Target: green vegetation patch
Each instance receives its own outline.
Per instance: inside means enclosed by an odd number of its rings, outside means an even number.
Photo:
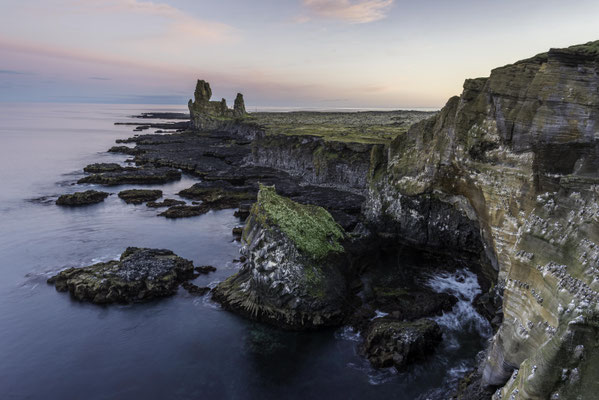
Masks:
[[[317,260],[325,257],[331,252],[343,252],[344,250],[340,242],[344,236],[344,230],[335,222],[333,218],[324,208],[318,206],[300,204],[277,194],[274,186],[265,186],[261,185],[257,201],[252,212],[263,224],[276,226],[291,239],[299,250]]]
[[[594,56],[599,55],[599,41],[591,41],[593,42],[588,42],[584,44],[572,46],[567,49],[572,50],[573,50],[577,52],[577,53]]]
[[[388,143],[394,138],[406,132],[412,124],[432,116],[435,112],[413,111],[401,111],[339,112],[311,112],[307,111],[293,112],[257,112],[247,116],[244,121],[255,124],[261,127],[269,134],[275,135],[312,136],[321,137],[327,141],[351,143],[381,144]]]

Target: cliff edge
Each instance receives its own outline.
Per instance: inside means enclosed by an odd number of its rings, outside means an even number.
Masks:
[[[382,154],[372,181],[365,212],[373,222],[390,221],[402,228],[427,221],[429,234],[424,241],[434,241],[431,228],[439,235],[450,229],[432,214],[420,214],[414,205],[432,197],[452,206],[479,227],[489,274],[494,269],[499,278],[491,294],[503,297],[504,320],[495,335],[481,370],[484,386],[500,386],[493,398],[546,399],[593,399],[599,388],[599,295],[599,140],[599,45],[599,41],[562,49],[552,49],[546,53],[493,70],[489,78],[466,80],[461,96],[451,98],[439,114],[414,126],[392,142],[386,154]]]

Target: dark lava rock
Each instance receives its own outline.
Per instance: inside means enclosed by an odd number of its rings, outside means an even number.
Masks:
[[[191,261],[179,257],[169,250],[130,247],[121,255],[120,260],[95,264],[87,267],[66,269],[48,280],[48,283],[55,284],[58,291],[69,291],[75,299],[93,302],[98,304],[138,302],[173,295],[176,291],[179,284],[193,276],[193,265]]]
[[[80,206],[93,204],[101,202],[107,197],[109,196],[109,193],[99,191],[91,190],[81,192],[77,192],[70,194],[61,195],[56,201],[56,205],[67,206]]]
[[[186,113],[170,112],[145,112],[138,115],[131,116],[134,118],[147,119],[168,119],[189,120],[190,115]]]
[[[164,211],[157,215],[173,219],[190,217],[199,216],[204,214],[211,210],[207,205],[188,206],[184,205],[179,205],[177,206],[173,206]]]
[[[84,168],[84,172],[91,173],[117,172],[122,171],[123,167],[116,163],[97,163],[88,165]]]
[[[216,132],[187,133],[168,135],[149,134],[137,136],[121,141],[135,143],[139,153],[134,157],[138,165],[153,165],[181,169],[186,172],[202,177],[202,182],[182,191],[179,196],[196,201],[209,202],[218,198],[220,206],[212,206],[211,209],[240,208],[238,215],[241,219],[249,216],[249,207],[253,203],[260,184],[274,185],[279,193],[299,203],[323,206],[345,230],[351,231],[361,219],[361,206],[365,199],[362,195],[330,187],[322,187],[308,184],[302,177],[306,172],[303,167],[291,168],[293,175],[285,171],[270,167],[248,164],[255,142],[248,141],[238,134],[233,132],[220,131]],[[166,214],[176,218],[199,215],[207,211],[203,209],[175,209]],[[132,148],[126,148],[121,151],[129,153]]]
[[[242,201],[246,201],[249,199],[255,199],[257,193],[253,189],[245,187],[236,187],[227,182],[221,181],[215,181],[211,182],[200,182],[187,189],[185,189],[178,193],[182,197],[202,201],[201,203],[193,202],[193,206],[181,205],[174,206],[159,214],[168,218],[182,218],[202,215],[211,210],[221,210],[225,209],[238,208]]]
[[[458,300],[456,297],[446,293],[437,293],[426,288],[413,288],[406,290],[400,288],[374,287],[375,298],[373,302],[377,309],[390,314],[397,319],[404,319],[411,320],[429,316],[440,315],[451,310]]]
[[[226,181],[218,180],[216,181],[205,181],[197,183],[187,189],[182,190],[178,194],[182,197],[194,200],[199,200],[206,204],[213,204],[215,209],[232,208],[238,208],[243,200],[255,200],[257,193],[257,189],[252,187],[242,186],[234,186]]]
[[[87,183],[109,185],[132,184],[160,184],[178,180],[181,178],[181,172],[176,169],[160,167],[162,168],[145,167],[147,168],[127,168],[117,172],[108,172],[89,175],[76,182],[80,184]]]
[[[488,386],[483,383],[482,374],[478,368],[472,371],[460,380],[458,384],[458,388],[451,398],[453,400],[486,400],[491,399],[497,387],[493,386]],[[481,364],[482,359],[484,359],[485,352],[481,352],[476,356],[477,365]]]
[[[126,146],[113,146],[107,151],[109,152],[116,153],[120,153],[130,155],[138,155],[143,153],[143,150],[142,150],[138,148],[137,147],[133,148]]]
[[[154,201],[163,196],[161,190],[151,190],[133,189],[130,190],[126,190],[119,192],[118,197],[125,201],[126,203],[131,204],[140,204],[147,201]]]
[[[234,227],[232,230],[232,234],[237,237],[241,238],[243,231],[243,227]]]
[[[151,201],[146,204],[148,207],[155,208],[169,207],[181,205],[185,205],[186,203],[185,201],[167,198],[160,202]]]
[[[199,287],[196,285],[190,282],[185,282],[180,285],[184,288],[184,289],[188,291],[188,293],[193,295],[196,296],[202,296],[208,293],[211,289],[208,287]]]
[[[394,367],[398,370],[402,370],[410,364],[425,359],[442,340],[442,331],[434,320],[422,319],[412,322],[407,322],[382,318],[374,320],[367,331],[362,350],[373,366],[377,368],[383,368]]]
[[[216,271],[216,268],[212,266],[200,266],[195,268],[195,271],[201,274],[207,274]]]
[[[253,203],[249,202],[241,202],[238,209],[234,214],[234,216],[239,218],[243,220],[248,219],[246,218],[250,215],[251,207],[252,207]]]

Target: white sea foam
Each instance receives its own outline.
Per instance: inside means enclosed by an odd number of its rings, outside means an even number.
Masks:
[[[455,296],[458,300],[451,311],[440,316],[433,319],[443,328],[446,333],[469,331],[475,330],[483,337],[490,337],[493,333],[490,325],[475,309],[472,303],[481,292],[476,275],[467,269],[462,269],[451,273],[444,272],[430,278],[427,282],[428,286],[438,293],[447,293]],[[447,345],[452,346],[452,337],[450,334],[446,336]],[[455,345],[457,345],[457,339]]]
[[[360,333],[350,326],[344,326],[336,331],[334,335],[336,339],[346,340],[356,342],[360,342],[361,338],[361,337]]]
[[[370,320],[373,320],[378,318],[382,318],[389,315],[389,313],[383,312],[379,310],[375,310],[375,316]]]

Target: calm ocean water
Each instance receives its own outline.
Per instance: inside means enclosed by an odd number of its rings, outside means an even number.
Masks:
[[[127,116],[147,111],[186,111],[180,107],[164,106],[37,104],[0,104],[0,399],[305,399],[446,398],[446,386],[472,366],[472,358],[481,348],[490,332],[468,304],[477,284],[475,279],[462,279],[457,287],[453,276],[441,276],[430,281],[433,288],[458,292],[462,299],[454,313],[439,320],[446,337],[440,351],[428,362],[399,375],[391,370],[375,371],[357,353],[358,339],[348,328],[312,333],[284,332],[245,320],[223,310],[207,298],[192,297],[181,289],[174,297],[145,304],[103,307],[75,301],[45,283],[47,278],[65,267],[82,266],[117,257],[128,246],[168,248],[198,265],[213,265],[219,269],[214,274],[198,278],[197,285],[214,284],[235,272],[239,246],[230,233],[239,222],[231,209],[176,221],[155,216],[157,211],[143,206],[126,205],[115,194],[99,205],[71,209],[54,206],[56,195],[82,189],[72,184],[83,175],[82,167],[93,162],[124,162],[127,156],[104,153],[117,139],[132,136],[131,127],[114,126],[113,122],[130,120]],[[154,186],[171,195],[193,184],[195,178],[185,177],[178,183]],[[107,189],[114,193],[133,186],[120,186]]]

